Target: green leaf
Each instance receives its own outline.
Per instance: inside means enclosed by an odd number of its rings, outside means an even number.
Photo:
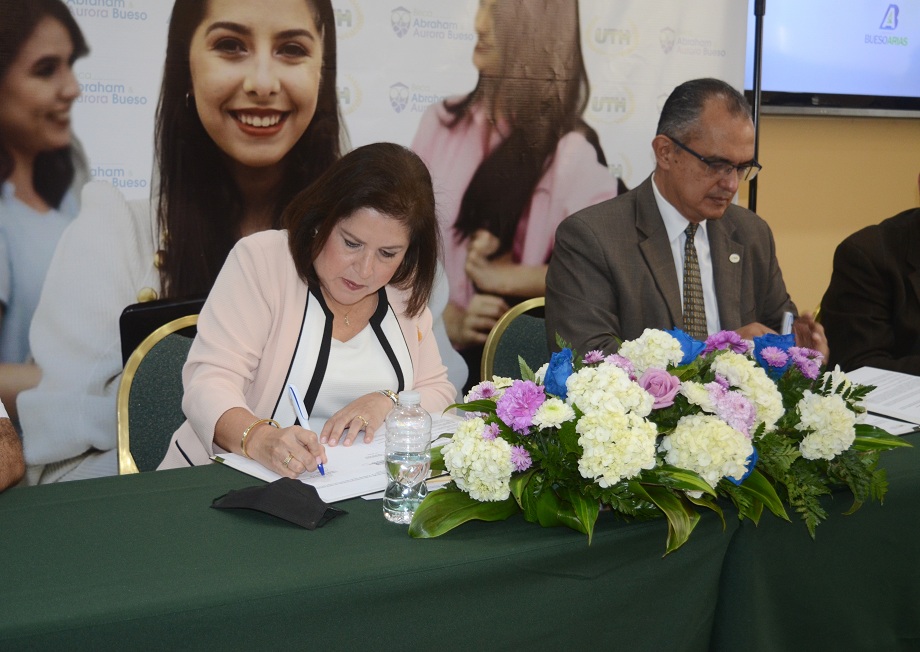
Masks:
[[[575,517],[584,529],[576,528],[588,535],[588,543],[591,544],[594,526],[598,517],[600,506],[598,500],[585,496],[578,491],[566,489],[560,489],[561,496],[572,506]]]
[[[719,505],[709,496],[701,496],[699,499],[689,495],[685,495],[685,498],[692,503],[698,506],[705,507],[716,513],[722,521],[723,531],[726,529],[726,523],[723,511]]]
[[[693,471],[666,464],[663,464],[652,469],[644,470],[639,479],[644,484],[656,484],[686,491],[699,491],[716,497],[716,491],[703,478]]]
[[[492,414],[496,411],[496,401],[489,399],[481,399],[465,403],[456,403],[449,406],[445,410],[456,409],[469,412],[480,412]]]
[[[913,447],[910,443],[899,437],[891,435],[882,429],[868,424],[860,424],[856,426],[856,437],[851,449],[859,451],[882,450],[887,450],[899,447]]]
[[[431,447],[431,460],[430,467],[432,471],[446,471],[442,447],[443,446]]]
[[[678,496],[673,493],[667,488],[655,485],[645,485],[632,479],[629,483],[631,491],[655,504],[665,515],[668,520],[669,526],[665,556],[677,549],[686,542],[700,518],[699,514],[691,507],[685,505]]]
[[[521,375],[521,380],[535,382],[535,374],[533,370],[531,370],[529,366],[522,356],[518,356],[519,367]]]
[[[778,517],[788,521],[790,520],[786,512],[782,502],[774,487],[766,477],[755,468],[750,475],[744,481],[739,488],[750,495],[755,499],[761,502],[774,514]]]
[[[455,486],[434,491],[427,496],[416,511],[409,528],[409,534],[415,538],[431,538],[439,536],[470,520],[497,521],[506,519],[520,510],[514,497],[509,496],[506,500],[497,502],[483,502],[477,501]]]

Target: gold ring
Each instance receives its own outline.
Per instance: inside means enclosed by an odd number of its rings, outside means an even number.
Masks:
[[[289,453],[282,463],[284,467],[288,467],[289,464],[293,458],[294,457],[292,453]]]
[[[363,422],[363,428],[361,428],[366,430],[366,429],[368,425],[368,422],[363,416],[359,415],[354,418],[359,419]]]

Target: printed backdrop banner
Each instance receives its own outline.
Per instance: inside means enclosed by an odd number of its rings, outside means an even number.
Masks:
[[[706,76],[719,77],[741,89],[743,82],[748,3],[726,0],[580,0],[582,47],[592,91],[584,119],[598,131],[611,172],[632,188],[654,168],[650,145],[662,104],[674,86],[688,79]],[[352,146],[384,140],[410,145],[422,113],[431,104],[472,90],[478,76],[471,59],[476,40],[474,22],[478,0],[334,0],[339,45],[338,96]],[[153,153],[153,130],[171,3],[166,0],[66,0],[91,45],[91,55],[76,64],[82,94],[74,110],[74,127],[87,152],[93,177],[109,180],[132,199],[149,196]]]

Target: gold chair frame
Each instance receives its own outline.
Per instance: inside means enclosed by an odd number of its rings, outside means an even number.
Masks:
[[[145,338],[132,353],[126,362],[120,382],[117,397],[117,443],[119,475],[140,473],[130,450],[129,427],[129,411],[131,386],[138,369],[145,357],[158,343],[169,335],[188,327],[197,325],[198,313],[181,317],[162,325]]]
[[[486,379],[491,379],[496,353],[500,339],[514,319],[527,312],[545,305],[545,297],[536,297],[524,301],[514,306],[501,316],[490,332],[485,343],[481,364],[481,378]]]

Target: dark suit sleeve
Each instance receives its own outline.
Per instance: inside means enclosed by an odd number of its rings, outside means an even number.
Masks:
[[[852,236],[838,246],[834,256],[832,279],[821,305],[821,318],[826,331],[830,350],[830,364],[839,364],[845,371],[868,366],[920,375],[920,354],[897,355],[899,340],[897,325],[902,318],[902,306],[895,305],[896,284],[904,284],[903,278],[896,279],[884,270],[884,249],[879,242],[876,247],[872,241],[861,242]]]
[[[615,283],[602,245],[604,238],[592,228],[592,223],[577,214],[562,222],[556,233],[556,240],[546,279],[546,315],[549,350],[557,350],[556,333],[580,355],[596,349],[612,353],[618,348],[619,320],[612,308],[617,305]]]

